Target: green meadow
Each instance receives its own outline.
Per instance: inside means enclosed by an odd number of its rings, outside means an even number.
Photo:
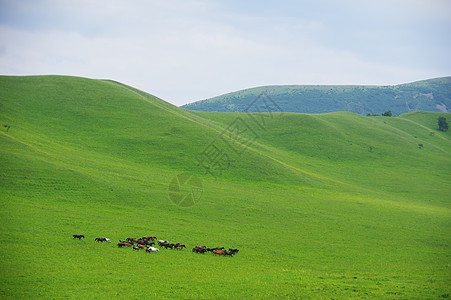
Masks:
[[[0,298],[105,298],[117,297],[222,299],[265,298],[379,298],[400,299],[449,298],[451,282],[451,132],[438,131],[437,118],[444,115],[450,123],[451,114],[418,111],[394,117],[364,117],[347,111],[323,114],[269,113],[258,114],[199,112],[176,107],[160,99],[114,81],[56,76],[14,77],[0,76],[0,199],[1,233],[0,238],[1,275]],[[171,201],[169,183],[181,173],[188,173],[202,181],[202,194],[191,206],[178,206]],[[152,236],[187,245],[183,251],[161,249],[159,254],[116,247],[120,238]],[[195,254],[190,250],[197,245],[241,249],[234,257]],[[95,243],[95,237],[109,237],[113,243]],[[190,193],[190,186],[183,185],[180,194]],[[72,234],[84,234],[86,239],[73,239]]]

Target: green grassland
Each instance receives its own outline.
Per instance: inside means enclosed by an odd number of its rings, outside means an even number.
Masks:
[[[395,117],[363,117],[348,111],[314,115],[289,113],[269,114],[194,112],[173,106],[155,97],[113,81],[57,76],[13,77],[1,76],[0,81],[0,197],[1,233],[0,238],[1,274],[0,297],[5,298],[109,298],[113,297],[174,298],[396,298],[403,299],[449,297],[451,282],[450,248],[451,132],[438,132],[437,117],[444,116],[450,121],[450,113],[414,112]],[[179,173],[192,173],[203,181],[202,198],[192,207],[179,207],[168,198],[168,183]],[[183,251],[162,250],[158,253],[120,249],[114,244],[121,238],[151,236],[188,245]],[[202,167],[201,154],[213,144],[231,159],[228,164],[213,176]],[[221,246],[241,249],[234,258],[193,254],[189,248],[196,245]],[[231,124],[236,124],[238,119],[247,125],[239,140],[233,140]],[[114,243],[96,243],[94,237],[109,237]],[[85,234],[86,240],[72,240],[72,234]],[[264,120],[264,126],[259,126],[254,120]]]
[[[250,105],[263,91],[274,100],[283,111],[302,113],[325,113],[339,111],[350,111],[361,115],[374,114],[381,114],[389,109],[396,115],[417,111],[430,111],[434,112],[449,111],[451,104],[451,77],[444,77],[391,86],[336,85],[292,85],[264,86],[242,90],[187,104],[181,107],[188,109],[199,111],[232,112],[259,111]]]

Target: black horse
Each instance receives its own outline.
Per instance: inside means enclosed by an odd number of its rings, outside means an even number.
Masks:
[[[235,249],[229,248],[229,250],[233,255],[239,252],[239,249]]]
[[[74,240],[75,238],[82,239],[80,238],[85,238],[85,236],[83,235],[73,235]]]
[[[199,254],[204,254],[207,250],[202,248],[193,248],[192,252],[201,253]]]
[[[163,244],[163,247],[166,249],[170,248],[168,249],[173,249],[174,245],[175,244]]]

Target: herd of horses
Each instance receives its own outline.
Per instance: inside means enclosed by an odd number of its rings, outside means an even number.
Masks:
[[[211,252],[214,254],[212,255],[232,256],[239,252],[239,249],[235,249],[229,248],[228,252],[224,247],[209,248],[205,246],[195,246],[192,251],[196,253],[203,254],[207,252]]]
[[[157,238],[154,236],[148,236],[150,237],[132,238],[128,238],[124,241],[120,240],[117,246],[120,248],[126,247],[130,247],[135,250],[146,249],[146,252],[159,252],[159,248],[169,249],[176,250],[181,250],[187,247],[183,244],[177,243],[171,243],[167,240],[159,240],[155,242]],[[236,249],[229,248],[229,251],[225,250],[225,247],[219,247],[209,248],[205,246],[195,246],[192,250],[192,252],[200,254],[205,254],[206,252],[210,252],[214,255],[223,256],[232,256],[238,253],[240,250]],[[110,238],[99,238],[95,238],[96,242],[111,242]],[[73,235],[73,239],[81,239],[86,237],[83,235],[78,235],[77,234]],[[154,247],[153,246],[157,243],[160,248]]]

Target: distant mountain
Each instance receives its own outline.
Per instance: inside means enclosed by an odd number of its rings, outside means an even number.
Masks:
[[[338,111],[348,111],[364,115],[369,114],[380,114],[389,109],[396,115],[420,110],[424,111],[447,112],[451,109],[451,76],[392,86],[333,85],[300,85],[266,86],[247,89],[184,105],[182,107],[190,110],[224,112],[258,112],[259,109],[251,105],[258,96],[264,96],[272,105],[285,112],[310,113],[324,113]]]

